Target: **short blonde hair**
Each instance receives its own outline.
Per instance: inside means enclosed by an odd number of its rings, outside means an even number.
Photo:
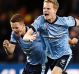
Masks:
[[[57,0],[44,0],[44,2],[49,2],[53,4],[54,6],[54,8],[58,9],[59,8],[59,4]]]

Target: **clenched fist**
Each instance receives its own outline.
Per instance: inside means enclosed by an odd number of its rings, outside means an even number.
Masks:
[[[8,55],[10,54],[14,54],[13,53],[15,49],[15,45],[10,43],[10,41],[6,40],[4,40],[3,45],[3,46],[5,50]]]
[[[70,39],[69,42],[70,45],[74,45],[78,43],[78,39],[76,38],[72,38],[74,39]]]

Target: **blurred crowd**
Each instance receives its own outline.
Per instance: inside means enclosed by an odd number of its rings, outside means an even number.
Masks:
[[[25,62],[26,59],[24,58],[26,57],[22,51],[20,50],[18,54],[18,50],[15,50],[14,56],[12,57],[13,56],[8,56],[5,51],[3,47],[3,41],[6,39],[10,40],[8,39],[10,39],[11,29],[9,21],[11,16],[16,13],[17,13],[21,14],[24,18],[25,23],[26,25],[30,25],[34,20],[35,19],[41,14],[42,14],[42,6],[43,0],[0,0],[0,62],[5,62],[3,63],[10,62],[8,63],[18,62],[20,63]],[[60,5],[58,12],[58,15],[62,16],[66,16],[71,15],[75,17],[78,17],[79,15],[79,0],[58,0],[58,1]],[[72,63],[79,63],[79,56],[78,58],[79,54],[78,55],[79,51],[79,41],[78,42],[76,45],[72,45],[71,47],[73,51],[73,56]],[[69,36],[72,38],[76,37],[79,40],[79,28],[77,27],[73,27],[75,28],[70,28],[69,31]],[[17,49],[20,49],[18,46]]]

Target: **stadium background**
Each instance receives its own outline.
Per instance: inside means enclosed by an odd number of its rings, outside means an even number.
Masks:
[[[7,54],[6,54],[2,45],[2,44],[4,40],[4,39],[8,39],[8,40],[10,39],[11,29],[9,21],[10,17],[14,14],[18,12],[19,13],[24,17],[25,17],[25,22],[27,26],[28,23],[28,25],[32,23],[36,17],[37,19],[37,17],[42,14],[43,0],[0,0],[0,74],[6,74],[8,73],[3,73],[6,72],[10,71],[13,72],[8,74],[22,74],[21,73],[22,69],[24,66],[25,61],[24,57],[25,59],[24,55],[25,56],[22,52],[21,54],[21,50],[18,54],[18,50],[16,50],[13,58],[7,56]],[[58,0],[60,6],[57,14],[61,16],[66,16],[70,15],[79,17],[79,0]],[[72,46],[73,56],[73,58],[71,62],[69,68],[68,66],[68,70],[67,70],[69,74],[79,74],[79,41],[78,44],[74,46]],[[79,28],[72,30],[75,31],[77,34],[78,32],[77,37],[78,39],[79,37],[78,37],[79,35]],[[14,69],[16,73],[12,73],[14,72]],[[72,29],[71,27],[70,30]]]

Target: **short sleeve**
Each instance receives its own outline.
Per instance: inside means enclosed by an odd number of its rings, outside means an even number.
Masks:
[[[35,18],[35,21],[30,25],[33,26],[36,31],[38,31],[39,27],[40,29],[43,22],[43,16],[39,16],[36,20]]]
[[[76,21],[74,17],[70,16],[68,17],[64,17],[65,23],[68,27],[75,26],[76,25]]]
[[[36,31],[34,27],[30,25],[30,26],[27,27],[32,28],[32,29],[35,33]]]

